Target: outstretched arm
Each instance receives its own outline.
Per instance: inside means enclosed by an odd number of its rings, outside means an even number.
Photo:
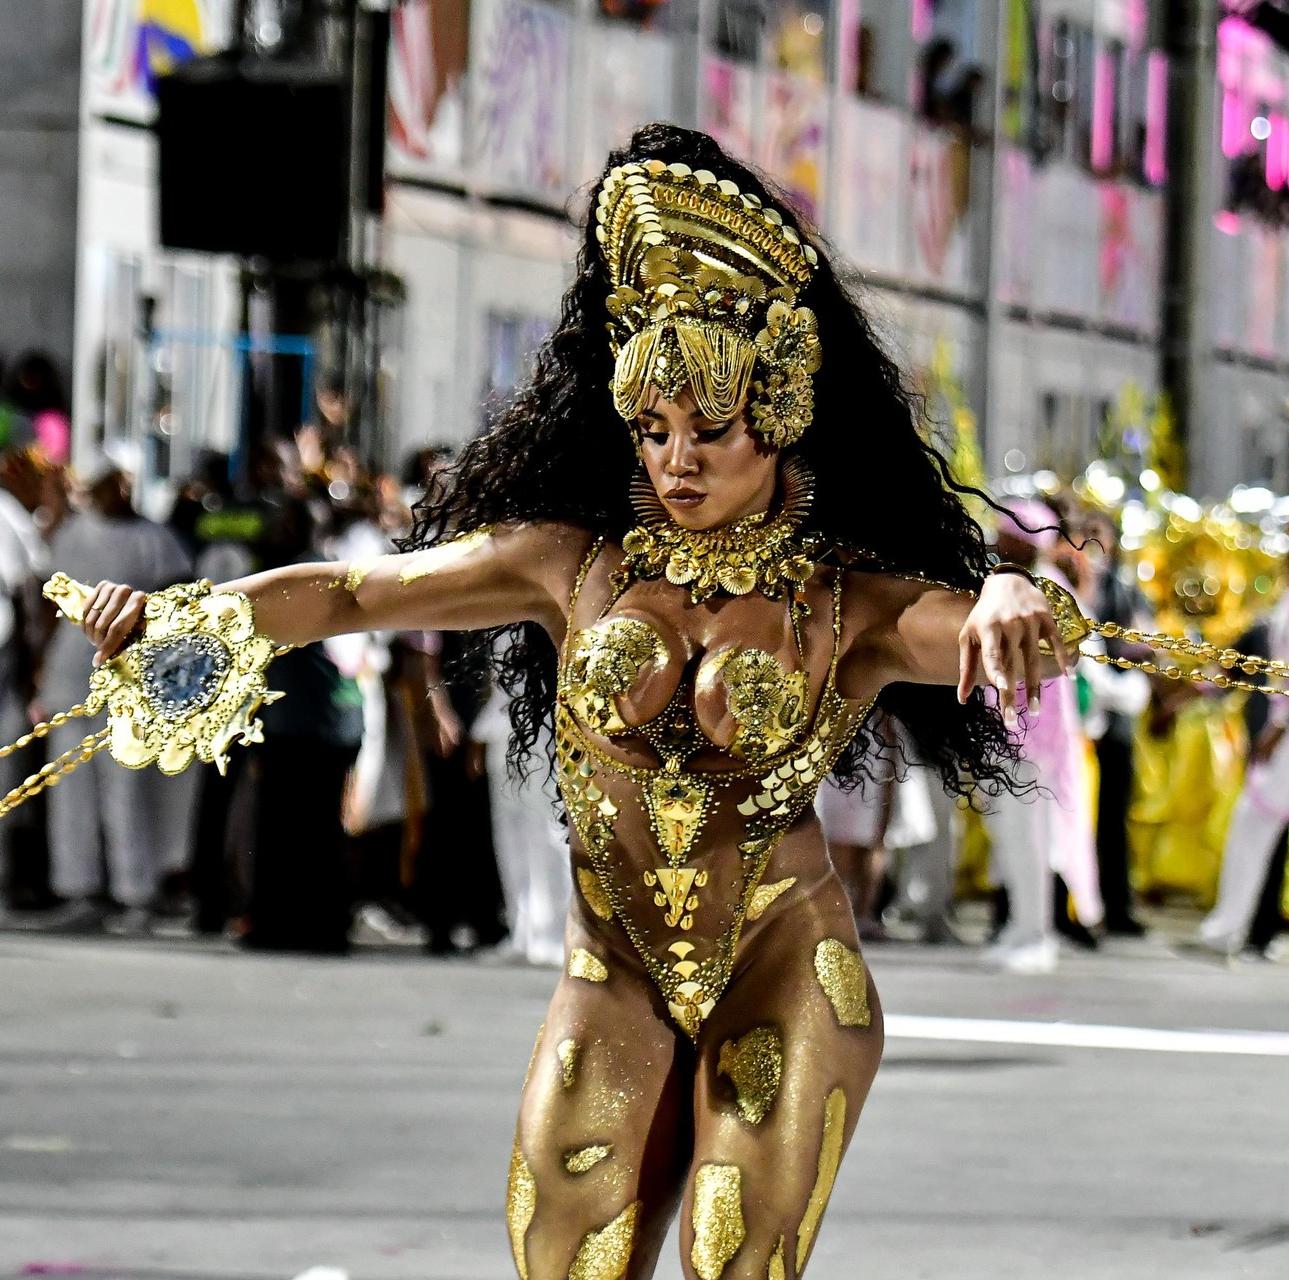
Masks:
[[[854,666],[862,663],[868,680],[883,685],[896,682],[956,684],[959,701],[964,703],[974,688],[987,684],[996,688],[1007,724],[1015,724],[1019,686],[1023,680],[1032,709],[1037,711],[1041,681],[1069,671],[1070,663],[1046,596],[1021,575],[1006,573],[987,578],[978,596],[891,575],[872,575],[874,589],[869,593],[861,651]],[[1046,641],[1052,652],[1049,656],[1040,650],[1039,641]]]
[[[557,638],[563,633],[563,611],[577,567],[589,544],[589,534],[568,526],[546,523],[496,526],[429,549],[350,562],[323,562],[284,566],[223,584],[218,589],[246,594],[254,607],[257,630],[279,644],[300,645],[342,633],[370,630],[450,630],[485,628],[523,621],[537,621]],[[96,663],[107,660],[125,643],[142,620],[146,595],[125,584],[102,582],[85,608],[83,628],[97,648]]]

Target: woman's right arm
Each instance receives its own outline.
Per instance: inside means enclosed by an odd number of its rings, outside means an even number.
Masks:
[[[281,567],[222,584],[216,589],[244,593],[253,605],[257,630],[279,644],[300,645],[344,633],[371,630],[459,630],[485,628],[524,621],[537,621],[557,640],[562,636],[564,611],[578,567],[592,539],[585,531],[552,522],[495,526],[431,548],[361,561],[306,563]],[[85,607],[83,629],[96,647],[96,664],[110,657],[125,643],[142,620],[146,594],[121,583],[102,582]]]

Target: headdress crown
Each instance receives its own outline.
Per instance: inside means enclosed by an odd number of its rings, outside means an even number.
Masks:
[[[813,413],[811,376],[821,365],[815,315],[796,301],[817,265],[817,254],[774,208],[708,171],[653,160],[614,167],[599,192],[596,231],[613,287],[607,301],[610,338],[616,361],[613,389],[616,410],[629,422],[642,410],[650,383],[672,400],[688,384],[701,411],[715,421],[733,416],[747,391],[753,391],[753,425],[780,447],[799,440]]]

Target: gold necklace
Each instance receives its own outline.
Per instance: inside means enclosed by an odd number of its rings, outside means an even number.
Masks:
[[[804,462],[794,456],[783,463],[783,500],[779,511],[771,519],[765,511],[712,530],[685,530],[670,518],[647,476],[639,473],[632,481],[630,497],[639,523],[623,537],[624,571],[637,578],[665,577],[672,584],[689,587],[692,602],[699,603],[718,593],[739,597],[757,591],[774,600],[801,587],[813,574],[817,535],[800,535],[799,528],[808,513],[814,497],[814,476]]]

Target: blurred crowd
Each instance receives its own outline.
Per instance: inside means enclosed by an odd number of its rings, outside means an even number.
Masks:
[[[10,921],[53,932],[134,934],[171,929],[230,935],[249,948],[342,953],[355,942],[417,944],[436,954],[492,947],[538,963],[559,963],[567,895],[563,833],[542,782],[509,779],[502,764],[508,727],[504,704],[463,660],[458,637],[420,632],[350,635],[295,650],[274,662],[271,684],[288,695],[263,711],[265,743],[233,754],[228,773],[196,768],[176,778],[122,769],[103,754],[0,821],[0,868]],[[91,647],[39,597],[40,583],[54,567],[90,584],[108,577],[152,590],[199,577],[221,581],[293,561],[358,558],[391,550],[411,529],[413,505],[447,455],[431,447],[413,454],[400,475],[371,473],[343,442],[343,407],[324,386],[315,422],[256,449],[239,484],[229,456],[205,452],[178,491],[165,522],[150,520],[136,511],[132,455],[121,445],[102,449],[73,469],[67,465],[66,437],[33,430],[31,407],[7,396],[0,413],[10,432],[0,444],[0,738],[7,742],[83,699],[91,668]],[[4,792],[81,741],[86,722],[73,719],[0,762]]]
[[[351,635],[289,652],[274,663],[271,684],[288,695],[264,710],[264,745],[233,753],[227,774],[195,768],[177,778],[126,770],[100,755],[0,822],[0,870],[8,922],[60,933],[188,932],[230,936],[248,948],[342,953],[355,944],[418,945],[435,954],[479,950],[538,964],[559,964],[570,888],[565,832],[547,779],[509,777],[503,763],[509,726],[504,697],[465,661],[459,636],[422,632]],[[1192,944],[1220,955],[1272,955],[1284,921],[1286,828],[1289,824],[1289,699],[1267,699],[1113,665],[1116,658],[1149,659],[1145,647],[1120,639],[1079,663],[1075,679],[1046,685],[1040,715],[1022,715],[1023,753],[1014,780],[1027,794],[953,804],[891,724],[883,728],[889,760],[860,791],[822,790],[819,813],[865,940],[987,941],[989,960],[1015,972],[1050,972],[1064,944],[1093,949],[1107,936],[1140,937],[1155,908],[1181,908],[1200,923]],[[344,408],[324,386],[314,423],[258,447],[240,469],[224,454],[202,454],[162,523],[137,513],[129,453],[108,447],[70,468],[66,404],[48,361],[32,355],[14,364],[0,403],[0,737],[6,743],[83,698],[92,648],[39,597],[40,581],[55,567],[83,581],[123,580],[149,590],[200,577],[220,581],[297,560],[364,558],[394,548],[412,529],[412,508],[450,452],[432,447],[415,452],[397,475],[370,472],[344,442]],[[1000,557],[1066,584],[1089,616],[1139,629],[1153,624],[1139,569],[1121,553],[1117,518],[1068,492],[1011,497],[993,533]],[[85,722],[69,720],[29,747],[0,757],[0,786],[6,791],[81,740]],[[1236,648],[1289,660],[1289,597],[1254,618]]]
[[[1280,959],[1289,906],[1286,852],[1289,847],[1289,699],[1225,688],[1198,676],[1231,674],[1258,686],[1264,677],[1178,653],[1159,653],[1132,635],[1084,640],[1072,680],[1045,683],[1038,713],[1020,710],[1022,758],[1014,768],[1016,791],[951,803],[892,724],[884,730],[890,749],[886,776],[849,795],[830,785],[821,791],[819,812],[835,863],[848,885],[861,936],[875,942],[895,935],[932,942],[962,937],[962,901],[985,902],[986,960],[1013,973],[1051,972],[1063,945],[1095,951],[1107,937],[1142,938],[1157,921],[1170,942],[1221,958]],[[1140,584],[1157,576],[1150,558],[1124,555],[1116,513],[1066,490],[1006,498],[1002,515],[988,514],[998,558],[1054,580],[1072,592],[1085,615],[1136,633],[1160,629],[1200,640],[1204,634],[1185,613],[1155,609]],[[1259,610],[1229,644],[1243,654],[1289,661],[1289,595]],[[1193,595],[1193,565],[1156,584],[1165,597]],[[1165,524],[1160,541],[1183,542],[1176,522]],[[1270,601],[1275,588],[1258,582]]]

